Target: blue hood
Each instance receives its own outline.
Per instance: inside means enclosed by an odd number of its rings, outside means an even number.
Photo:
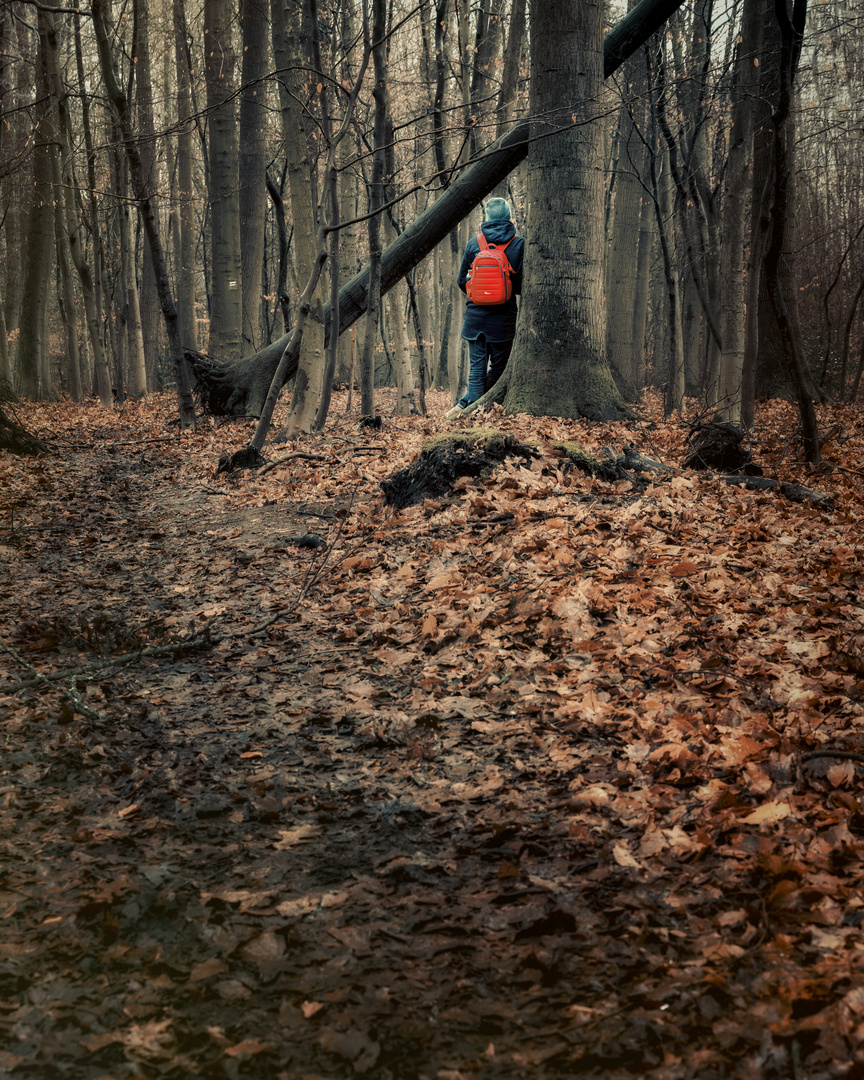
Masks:
[[[497,219],[492,221],[487,221],[482,224],[481,230],[488,242],[496,244],[506,244],[516,233],[515,226],[511,220],[507,219]]]

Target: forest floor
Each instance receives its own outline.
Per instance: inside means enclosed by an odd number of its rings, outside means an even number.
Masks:
[[[429,394],[429,417],[392,417],[383,391],[381,431],[363,430],[337,393],[326,432],[266,452],[267,458],[305,453],[265,473],[215,474],[219,457],[246,444],[250,427],[239,421],[179,434],[168,395],[111,411],[67,404],[20,407],[19,419],[55,444],[53,453],[29,460],[0,454],[0,822],[0,1076],[46,1080],[182,1080],[188,1078],[437,1080],[562,1077],[777,1080],[864,1078],[864,766],[864,435],[862,409],[820,407],[823,430],[840,425],[824,452],[833,464],[814,476],[800,460],[791,405],[763,402],[750,448],[767,473],[834,496],[833,510],[724,485],[715,474],[674,470],[641,484],[604,482],[564,468],[557,441],[635,449],[680,466],[688,426],[663,422],[651,397],[639,422],[599,425],[500,414],[467,420],[537,442],[539,455],[399,513],[385,506],[379,485],[444,428],[445,395]],[[323,546],[295,543],[311,531]]]

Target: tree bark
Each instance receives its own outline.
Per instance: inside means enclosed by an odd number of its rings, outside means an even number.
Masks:
[[[173,0],[173,17],[175,37],[175,61],[177,92],[177,118],[182,127],[177,136],[177,164],[179,205],[177,215],[179,233],[177,287],[178,330],[185,350],[197,351],[197,329],[195,312],[195,234],[192,142],[194,129],[192,118],[194,114],[191,98],[191,71],[184,5],[184,0]]]
[[[385,172],[385,135],[387,127],[387,77],[385,47],[386,13],[386,0],[372,0],[371,48],[374,70],[373,98],[375,103],[372,170],[368,202],[368,230],[370,261],[363,350],[361,360],[361,416],[374,415],[374,360],[381,315],[382,282],[381,277],[381,208],[384,202]]]
[[[790,311],[779,268],[787,230],[789,192],[792,181],[789,154],[787,121],[791,107],[793,81],[797,68],[807,11],[807,0],[795,0],[792,19],[787,15],[786,0],[775,0],[775,11],[781,28],[782,44],[780,63],[780,89],[772,118],[773,128],[773,202],[770,233],[764,266],[766,284],[777,321],[798,401],[805,458],[812,465],[820,462],[818,426],[813,401],[808,384],[808,374]]]
[[[83,294],[89,341],[92,351],[92,379],[95,383],[101,406],[109,407],[113,404],[112,387],[102,330],[103,294],[101,270],[102,238],[99,221],[96,180],[96,159],[90,115],[89,99],[85,89],[85,78],[79,14],[75,13],[74,22],[76,65],[81,102],[83,134],[87,156],[87,181],[89,208],[85,221],[76,218],[76,204],[85,205],[69,159],[64,172],[64,190],[66,205],[67,227],[71,253]],[[66,131],[66,145],[72,147],[72,120],[65,106],[61,111]],[[91,237],[93,256],[92,262],[87,262],[84,246],[85,233],[89,231]]]
[[[644,137],[645,123],[644,94],[647,87],[647,71],[644,57],[641,51],[629,59],[622,72],[621,90],[624,98],[619,114],[618,157],[615,170],[615,196],[608,264],[608,311],[606,346],[608,360],[618,386],[628,400],[633,400],[641,386],[634,367],[632,314],[634,295],[637,289],[639,268],[638,249],[643,198],[643,178],[646,160]]]

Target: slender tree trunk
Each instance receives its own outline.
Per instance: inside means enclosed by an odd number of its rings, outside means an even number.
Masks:
[[[374,84],[373,95],[375,106],[373,163],[369,194],[369,223],[370,281],[367,301],[363,351],[361,361],[361,416],[374,415],[374,355],[380,319],[381,290],[381,260],[382,256],[380,210],[384,200],[385,144],[387,117],[387,78],[384,34],[386,29],[386,0],[372,0],[372,54],[374,69]]]
[[[409,347],[407,328],[407,312],[409,301],[407,284],[404,279],[389,293],[389,323],[392,333],[396,375],[396,400],[394,415],[410,415],[418,413],[414,398],[414,388],[415,382]],[[389,217],[385,214],[385,231],[388,242],[392,243],[396,234]]]
[[[175,36],[175,62],[177,93],[177,116],[181,128],[176,139],[178,186],[178,203],[177,221],[179,233],[177,288],[178,329],[184,349],[197,352],[197,328],[195,306],[195,249],[196,231],[194,209],[193,166],[193,110],[191,98],[191,73],[184,4],[184,0],[173,0],[173,21]]]
[[[240,13],[243,46],[242,85],[240,104],[239,201],[241,229],[242,297],[242,353],[252,352],[261,345],[262,283],[267,195],[266,182],[267,154],[265,136],[267,113],[265,106],[265,77],[268,58],[267,38],[268,18],[267,0],[241,0]]]
[[[296,17],[297,11],[280,0],[272,0],[273,49],[277,68],[282,72],[279,85],[291,204],[294,263],[298,280],[307,281],[319,254],[316,238],[316,218],[312,184],[312,164],[309,148],[309,137],[312,118],[303,108],[310,82],[312,22],[308,0],[303,5],[301,25],[290,26],[287,19]],[[324,329],[321,292],[316,279],[316,286],[310,297],[305,331],[298,343],[298,365],[289,412],[281,437],[292,438],[313,428],[323,381],[324,359]]]
[[[55,172],[55,188],[56,194],[54,211],[55,223],[55,241],[60,284],[59,296],[65,332],[65,352],[66,388],[71,401],[80,402],[83,396],[82,390],[80,360],[78,344],[78,325],[77,306],[69,263],[69,247],[66,231],[64,226],[65,208],[59,155],[55,154],[53,165]]]
[[[11,101],[13,96],[15,68],[11,60],[13,23],[11,4],[0,7],[0,100]],[[0,277],[0,387],[12,388],[12,370],[8,345],[5,303],[9,282]],[[8,178],[1,178],[0,183],[0,206],[8,206],[10,193]],[[6,124],[0,122],[0,161],[4,150],[4,136],[6,132]],[[4,235],[0,232],[0,250],[3,244]]]
[[[657,178],[658,196],[658,227],[663,255],[664,274],[667,291],[667,311],[669,338],[669,352],[664,401],[664,415],[668,417],[675,412],[683,411],[685,384],[685,364],[681,297],[678,273],[678,259],[675,235],[675,194],[668,164]]]
[[[32,117],[23,106],[36,98],[35,74],[38,70],[38,36],[31,31],[32,18],[25,17],[23,5],[11,3],[2,6],[1,18],[8,17],[7,45],[0,63],[8,62],[4,101],[14,102],[17,107],[2,120],[4,147],[12,155],[24,154],[33,134]],[[3,179],[3,192],[8,197],[3,224],[6,242],[2,270],[5,281],[3,292],[6,326],[9,331],[19,330],[25,274],[27,208],[32,195],[33,174],[26,168],[14,172]],[[9,361],[13,371],[17,370],[20,337],[16,334],[10,343]]]
[[[726,165],[721,257],[722,305],[722,350],[719,367],[719,385],[717,397],[717,420],[742,425],[743,376],[745,348],[745,318],[744,299],[747,198],[753,161],[753,142],[756,102],[759,86],[759,62],[765,13],[765,0],[744,0],[741,37],[735,68],[735,102],[732,115],[732,127]]]
[[[115,382],[119,402],[128,396],[136,400],[146,396],[147,382],[147,368],[139,292],[135,269],[135,249],[133,219],[134,206],[129,200],[128,160],[118,154],[118,162],[121,197],[119,203],[120,249],[121,270],[120,275],[120,288],[125,319],[126,347],[125,351],[126,363],[119,378]]]
[[[236,88],[236,60],[232,40],[234,12],[230,0],[204,0],[205,68],[209,117],[209,177],[210,187],[212,292],[209,352],[214,355],[224,353],[241,354],[242,291],[238,186],[238,137],[235,94]]]
[[[646,161],[644,96],[647,85],[647,74],[644,55],[639,51],[627,61],[618,77],[625,99],[619,112],[619,146],[615,177],[615,198],[608,266],[608,311],[606,344],[608,360],[618,386],[626,398],[632,400],[641,388],[633,364],[633,297],[638,287],[640,218],[643,200],[643,176]]]
[[[129,396],[139,400],[147,395],[148,384],[155,385],[159,356],[161,335],[159,301],[155,281],[155,274],[149,248],[145,243],[142,254],[140,289],[133,260],[130,281],[130,336],[131,361],[127,389]],[[148,197],[152,197],[158,187],[150,41],[151,37],[150,9],[148,0],[134,0],[134,64],[136,127],[140,140],[139,148]],[[142,367],[137,354],[139,332],[144,361]],[[137,306],[137,312],[132,310],[132,305]]]
[[[642,389],[646,384],[645,348],[651,266],[654,237],[654,222],[653,205],[646,193],[643,193],[638,244],[638,256],[635,291],[633,297],[631,321],[632,328],[630,369],[636,386]]]
[[[71,253],[83,294],[89,341],[92,353],[92,380],[87,380],[87,385],[94,385],[102,407],[111,407],[113,403],[112,386],[103,333],[102,318],[104,299],[101,269],[102,237],[97,197],[96,174],[96,158],[90,116],[89,96],[86,91],[83,54],[80,27],[80,15],[74,15],[75,54],[82,113],[82,123],[87,160],[88,212],[79,221],[77,205],[85,206],[69,157],[64,168],[64,186],[67,226]],[[72,146],[72,120],[68,109],[61,109],[65,127],[67,148]],[[85,238],[88,230],[90,234],[93,254],[92,261],[88,263],[85,252]]]
[[[22,397],[40,400],[49,398],[52,389],[45,379],[45,356],[47,348],[45,337],[45,320],[54,245],[53,188],[52,156],[55,152],[56,118],[56,104],[53,100],[46,69],[47,34],[53,26],[54,15],[46,4],[38,10],[37,17],[39,31],[38,98],[35,110],[37,118],[34,153],[34,180],[30,208],[25,263],[21,318],[19,330],[19,386]]]
[[[59,38],[56,18],[52,15],[46,20],[44,53],[46,77],[46,85],[50,87],[57,105],[56,138],[56,151],[52,156],[53,179],[55,192],[54,203],[55,238],[60,285],[60,300],[65,331],[65,358],[67,390],[72,401],[79,402],[83,397],[78,342],[78,311],[70,269],[70,243],[65,224],[67,199],[64,195],[64,179],[67,172],[71,175],[68,135],[68,102],[60,75],[59,58]]]

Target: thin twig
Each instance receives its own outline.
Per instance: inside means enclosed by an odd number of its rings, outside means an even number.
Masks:
[[[0,645],[12,654],[34,674],[34,679],[8,685],[0,685],[0,693],[10,694],[42,684],[61,681],[67,678],[76,679],[85,676],[89,678],[109,669],[133,663],[137,660],[175,654],[198,644],[200,639],[207,633],[215,620],[215,615],[199,630],[193,634],[176,642],[160,646],[147,646],[139,650],[125,653],[112,659],[107,659],[49,674],[40,673],[20,657],[0,637]]]
[[[73,676],[71,688],[58,687],[59,691],[71,704],[75,712],[91,720],[103,723],[108,719],[97,711],[90,709],[83,701],[80,695],[75,689],[75,681]],[[45,677],[32,665],[26,660],[0,636],[0,647],[11,656],[22,666],[33,674],[37,681],[46,683],[50,686],[49,680]]]

